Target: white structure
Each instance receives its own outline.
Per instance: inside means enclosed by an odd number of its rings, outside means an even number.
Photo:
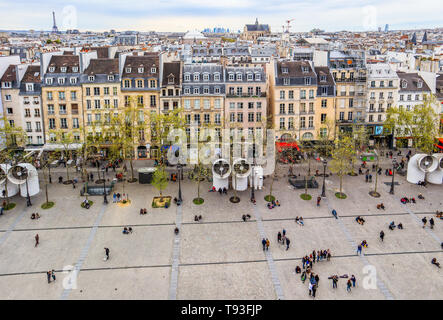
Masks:
[[[435,171],[439,165],[436,157],[424,154],[416,154],[409,160],[408,165],[407,177],[407,181],[411,183],[416,184],[421,181],[425,181],[425,178],[427,174]]]
[[[256,190],[261,190],[263,187],[263,168],[260,166],[256,166],[252,167],[252,173],[250,177],[249,178],[249,182],[250,186]]]
[[[247,161],[246,159],[241,158],[236,160],[233,163],[233,171],[232,184],[234,189],[238,191],[244,191],[247,189],[248,185],[248,178],[252,171],[251,166]]]
[[[21,197],[27,197],[29,191],[29,196],[33,196],[39,193],[40,189],[39,188],[39,183],[38,174],[36,169],[33,165],[26,163],[22,163],[15,166],[10,169],[7,177],[10,182],[19,186],[20,190]]]
[[[221,189],[225,188],[228,189],[229,187],[229,177],[231,173],[231,167],[228,161],[224,159],[219,159],[214,162],[212,167],[213,179],[213,185],[217,191],[221,188]]]
[[[14,196],[18,193],[19,189],[19,185],[9,182],[8,184],[6,180],[8,173],[11,168],[12,167],[8,164],[0,164],[0,185],[1,197],[5,198],[6,196],[10,197]],[[5,192],[5,186],[7,189],[7,194],[6,192],[4,197],[3,195],[4,190]]]
[[[438,165],[435,171],[427,173],[426,176],[426,181],[433,184],[442,184],[443,182],[443,154],[441,153],[435,153],[437,154],[433,154],[433,155],[437,160]]]

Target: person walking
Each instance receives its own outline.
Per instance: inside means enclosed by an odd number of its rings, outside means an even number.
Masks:
[[[319,195],[317,198],[317,206],[319,207],[320,206],[321,198]]]
[[[266,248],[266,244],[267,242],[265,238],[263,238],[262,241],[263,250],[264,252]]]
[[[319,277],[317,273],[314,278],[316,283],[317,288],[319,284]]]
[[[104,248],[105,252],[105,260],[106,262],[109,258],[109,254],[110,252],[109,248],[104,247],[106,248]]]
[[[350,279],[352,282],[352,286],[355,287],[356,279],[354,275],[352,275]]]
[[[336,210],[334,208],[332,211],[333,216],[337,219],[338,219]]]
[[[309,296],[313,295],[312,294],[313,289],[313,285],[310,281],[309,286]]]
[[[305,257],[302,257],[302,267],[304,270],[306,261]]]
[[[362,251],[362,246],[360,243],[357,248],[357,255],[361,254],[359,255],[361,255]]]
[[[351,288],[352,284],[351,285],[351,280],[348,280],[347,283],[347,291],[350,292],[351,292]]]
[[[333,289],[335,289],[333,288],[337,289],[338,278],[335,274],[332,278],[332,281]]]
[[[286,246],[286,252],[289,248],[290,242],[289,238],[286,238],[286,244],[287,248]]]
[[[427,221],[426,217],[425,216],[422,220],[423,224],[423,228],[425,228]]]
[[[385,235],[383,230],[381,231],[380,232],[380,238],[383,243],[384,237]]]
[[[270,245],[270,241],[266,238],[266,250],[268,251]]]
[[[312,297],[315,298],[315,296],[317,288],[317,284],[313,284],[312,287]]]
[[[432,217],[429,221],[430,225],[430,228],[433,229],[434,225],[434,221]]]
[[[51,275],[54,282],[56,280],[55,271],[56,270],[52,270],[51,273]]]
[[[36,234],[35,239],[35,246],[36,248],[39,243],[39,236],[40,235]]]
[[[278,243],[281,243],[282,237],[281,232],[279,231],[277,236],[278,238]]]
[[[47,275],[47,277],[48,285],[51,281],[51,271],[47,271],[46,273]]]

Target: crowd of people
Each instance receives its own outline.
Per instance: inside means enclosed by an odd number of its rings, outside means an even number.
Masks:
[[[273,208],[281,206],[280,205],[280,204],[279,200],[272,200],[272,201],[267,203],[266,205],[268,209],[273,209]]]

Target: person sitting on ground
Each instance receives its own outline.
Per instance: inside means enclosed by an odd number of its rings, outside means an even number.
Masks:
[[[366,240],[363,240],[361,244],[363,246],[361,247],[367,248],[368,246],[368,244]]]
[[[378,204],[377,205],[377,209],[381,209],[385,210],[384,204],[382,203]]]
[[[177,226],[174,230],[174,232],[177,236],[179,232],[179,231],[178,227]]]
[[[216,189],[214,185],[212,188],[212,189],[209,190],[209,192],[216,192]]]
[[[365,220],[360,216],[359,216],[354,220],[358,221],[356,222],[362,225],[364,225]]]
[[[242,215],[242,219],[245,223],[246,221],[246,215]]]
[[[198,216],[196,214],[194,217],[194,221],[198,221]]]
[[[90,207],[89,201],[85,199],[84,202],[84,208],[89,209]]]
[[[437,260],[438,259],[434,258],[431,260],[431,264],[436,265],[439,269],[440,267],[441,269],[440,264]]]
[[[275,208],[273,207],[275,206],[271,203],[267,203],[268,210],[269,209]]]
[[[280,204],[278,200],[276,200],[275,203],[276,206],[280,206]]]
[[[227,190],[224,186],[223,190],[223,194],[227,194]]]
[[[389,227],[387,227],[391,230],[395,230],[394,229],[396,226],[393,220],[389,225]]]
[[[124,227],[123,231],[121,232],[124,234],[128,234],[129,232],[127,227]]]
[[[300,273],[301,273],[301,269],[300,266],[296,266],[295,271],[297,274]]]
[[[140,215],[143,215],[144,213],[144,211],[142,207],[140,210]]]
[[[128,227],[128,232],[130,233],[134,232],[133,231],[132,227]]]
[[[31,219],[36,219],[36,217],[35,213],[32,213],[31,215]]]
[[[403,229],[403,227],[402,223],[399,223],[397,227],[399,229]]]
[[[439,212],[437,209],[436,213],[436,217],[439,218],[441,218],[442,220],[443,216],[443,212]]]
[[[302,217],[300,217],[299,220],[299,224],[302,226],[304,226],[304,222]]]
[[[413,203],[416,203],[415,197],[414,199],[413,197],[409,200]]]

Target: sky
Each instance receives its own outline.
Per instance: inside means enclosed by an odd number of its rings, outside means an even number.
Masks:
[[[137,31],[184,32],[192,30],[201,30],[205,28],[222,27],[232,30],[243,30],[244,25],[254,23],[256,18],[262,23],[269,24],[272,31],[280,32],[288,20],[294,19],[291,23],[291,32],[302,32],[318,28],[328,31],[338,31],[342,30],[357,31],[375,30],[388,24],[390,29],[410,29],[443,27],[443,7],[440,0],[371,0],[367,1],[357,0],[219,0],[75,0],[68,1],[51,0],[0,0],[0,30],[52,30],[52,10],[56,13],[57,27],[62,31],[69,29],[78,29],[82,31],[108,31],[112,29],[119,31],[133,30]]]

